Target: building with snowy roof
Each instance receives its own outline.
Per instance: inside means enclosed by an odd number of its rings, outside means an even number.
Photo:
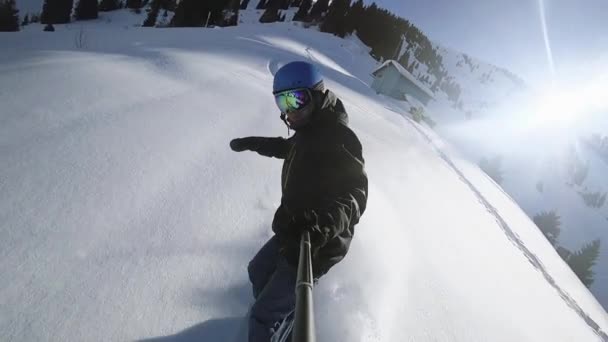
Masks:
[[[407,96],[413,97],[426,106],[430,100],[434,98],[433,93],[402,66],[397,62],[393,60],[389,60],[385,62],[372,73],[374,80],[371,87],[378,93],[384,94],[399,100],[407,100]]]

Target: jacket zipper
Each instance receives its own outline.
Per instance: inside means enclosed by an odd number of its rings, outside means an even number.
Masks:
[[[295,146],[296,145],[292,146],[290,153],[289,153],[291,158],[290,159],[289,164],[287,168],[287,171],[285,179],[283,186],[283,190],[287,189],[286,188],[291,171],[291,167],[295,158],[296,153]]]

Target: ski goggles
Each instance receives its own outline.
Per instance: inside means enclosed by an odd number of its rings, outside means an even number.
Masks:
[[[311,102],[312,98],[311,94],[309,90],[304,88],[295,89],[284,91],[274,94],[276,103],[281,112],[286,114],[293,111],[299,110],[307,106]]]

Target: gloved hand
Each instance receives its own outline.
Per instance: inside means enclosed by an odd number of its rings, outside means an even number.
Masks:
[[[328,237],[326,233],[319,224],[319,219],[317,213],[313,210],[308,210],[294,216],[292,219],[293,224],[292,225],[295,230],[297,230],[300,235],[306,231],[310,233],[311,246],[312,254],[315,255],[318,250],[324,246],[327,242]]]
[[[256,146],[260,144],[257,137],[246,137],[244,138],[238,138],[234,139],[230,142],[230,146],[233,151],[237,152],[241,152],[247,150],[251,150],[255,149]]]
[[[327,236],[318,225],[314,225],[306,228],[306,230],[310,232],[311,248],[311,252],[314,257],[320,249],[326,245],[327,241]]]

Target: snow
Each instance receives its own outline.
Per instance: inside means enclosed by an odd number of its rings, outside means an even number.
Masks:
[[[437,45],[447,71],[461,87],[462,110],[456,109],[441,91],[424,111],[437,123],[436,129],[462,152],[465,158],[476,164],[483,158],[502,156],[503,181],[501,185],[531,217],[543,211],[555,211],[561,218],[561,233],[558,243],[575,252],[596,238],[601,240],[600,254],[593,270],[595,274],[591,290],[604,307],[608,307],[608,243],[608,232],[605,228],[608,221],[608,205],[598,208],[590,208],[585,205],[579,191],[606,192],[607,165],[580,142],[595,133],[607,132],[608,128],[606,117],[608,106],[603,94],[608,84],[607,60],[601,56],[596,61],[582,63],[571,69],[564,69],[550,84],[528,87],[515,76],[507,71],[456,51]],[[589,164],[589,174],[581,186],[572,186],[566,171],[566,155],[571,147],[575,147],[581,161]],[[536,186],[541,181],[544,191],[538,191]]]
[[[596,192],[606,192],[606,175],[608,171],[608,165],[581,143],[580,138],[589,136],[591,132],[604,132],[608,126],[604,118],[591,116],[567,123],[545,123],[537,127],[526,128],[526,122],[534,121],[529,114],[524,101],[511,105],[511,111],[495,112],[485,118],[471,120],[466,122],[444,124],[437,126],[442,136],[457,146],[467,160],[476,163],[482,158],[497,155],[502,156],[503,181],[501,185],[531,217],[543,211],[555,211],[561,218],[561,232],[558,243],[572,251],[577,251],[585,244],[599,238],[601,242],[600,253],[594,271],[594,282],[590,289],[604,306],[608,305],[608,243],[608,232],[605,228],[608,216],[608,206],[593,208],[586,206],[579,192],[583,191]],[[581,186],[573,185],[567,172],[567,154],[573,147],[579,159],[584,163],[588,163],[588,175]],[[538,182],[542,182],[543,190],[539,191],[536,186]]]
[[[309,58],[319,63],[330,87],[345,101],[352,127],[362,140],[370,184],[369,202],[347,257],[322,278],[314,293],[319,341],[607,341],[608,315],[555,252],[522,210],[476,167],[435,134],[403,117],[398,107],[369,88],[371,71],[378,66],[352,37],[345,40],[287,23],[246,25],[224,29],[161,29],[132,27],[131,19],[115,19],[109,24],[102,20],[58,26],[55,33],[42,32],[41,25],[30,25],[23,32],[0,35],[0,194],[0,296],[0,333],[5,340],[85,341],[132,340],[243,341],[244,318],[252,299],[246,273],[247,262],[271,235],[270,222],[280,198],[280,161],[245,152],[236,154],[227,147],[231,138],[248,135],[277,136],[287,134],[270,95],[272,72],[288,61]],[[73,39],[83,30],[88,44],[77,49]]]

